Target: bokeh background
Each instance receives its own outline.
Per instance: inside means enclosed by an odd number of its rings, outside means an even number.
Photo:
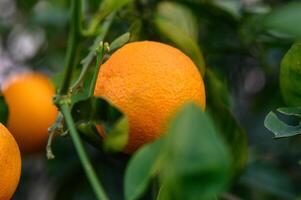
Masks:
[[[179,0],[178,2],[187,7],[193,15],[197,16],[199,43],[206,61],[207,66],[217,71],[231,92],[231,107],[240,124],[246,131],[248,139],[249,155],[247,168],[233,186],[230,193],[223,196],[226,200],[258,200],[262,199],[281,200],[297,199],[301,194],[301,167],[299,163],[301,159],[300,136],[278,140],[273,139],[273,134],[264,127],[264,118],[269,111],[284,105],[279,88],[279,65],[283,56],[292,44],[293,39],[284,35],[264,32],[257,27],[257,20],[272,9],[291,2],[287,0]],[[69,0],[0,0],[0,85],[10,73],[14,73],[18,70],[36,70],[52,76],[63,70],[65,52],[67,44],[69,13]],[[23,157],[23,165],[21,182],[14,197],[15,200],[89,199],[94,199],[93,193],[83,172],[76,154],[69,139],[63,138],[57,138],[54,144],[55,160],[47,161],[44,153]],[[117,36],[131,29],[139,40],[163,40],[160,33],[156,32],[152,23],[152,18],[158,5],[162,1],[156,0],[138,0],[133,4],[125,7],[117,15],[106,41],[111,41]],[[100,155],[98,151],[87,144],[88,151],[109,195],[113,199],[122,199],[122,178],[128,157],[123,155]],[[87,20],[95,11],[101,0],[86,0],[84,4],[84,13]]]

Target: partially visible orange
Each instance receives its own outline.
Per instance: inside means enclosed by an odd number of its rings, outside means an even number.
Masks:
[[[42,150],[46,144],[48,136],[48,129],[54,122],[58,111],[52,101],[55,91],[54,87],[51,82],[46,76],[36,73],[25,73],[27,74],[17,75],[11,80],[6,83],[3,88],[3,94],[9,109],[8,128],[15,138],[19,146],[22,153],[33,153]]]
[[[13,195],[16,189],[19,182],[21,171],[21,161],[20,152],[17,144],[14,138],[4,126],[0,123],[0,178],[0,199],[3,200],[10,200]]]
[[[205,106],[205,90],[202,78],[197,68],[190,58],[179,50],[171,46],[162,43],[149,41],[129,43],[118,50],[101,66],[99,73],[94,93],[95,96],[107,99],[120,109],[129,119],[130,127],[129,140],[124,152],[131,153],[144,144],[154,140],[162,135],[169,119],[178,108],[188,101],[194,101],[200,105],[204,110]]]

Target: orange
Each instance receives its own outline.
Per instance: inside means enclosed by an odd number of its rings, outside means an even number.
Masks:
[[[97,79],[94,95],[106,99],[112,103],[124,113],[128,117],[130,129],[128,143],[124,151],[127,153],[131,153],[144,144],[152,141],[159,137],[163,133],[168,121],[174,112],[185,103],[189,101],[194,101],[200,105],[204,110],[205,106],[205,90],[202,78],[197,68],[190,58],[179,50],[166,44],[150,41],[143,41],[130,43],[117,50],[101,67]]]
[[[57,113],[57,109],[52,102],[52,98],[55,93],[54,87],[50,81],[46,76],[36,73],[25,73],[27,74],[17,75],[11,80],[6,83],[3,88],[3,94],[9,109],[8,128],[15,138],[19,146],[22,153],[34,153],[39,151],[45,147],[48,137],[48,127],[54,123]]]
[[[0,199],[3,200],[10,200],[15,191],[19,182],[21,171],[21,160],[19,148],[14,138],[6,128],[0,123],[0,174],[1,172],[0,179]]]

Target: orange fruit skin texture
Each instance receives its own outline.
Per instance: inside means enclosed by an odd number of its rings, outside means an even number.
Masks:
[[[15,138],[19,146],[22,153],[27,154],[35,153],[42,150],[45,146],[48,138],[48,129],[54,122],[58,111],[51,101],[55,93],[54,87],[50,81],[46,76],[36,73],[26,73],[28,74],[18,75],[11,81],[4,86],[3,93],[9,109],[8,128]]]
[[[171,46],[162,43],[150,41],[143,41],[139,42],[134,42],[127,44],[118,50],[101,66],[95,88],[94,95],[106,99],[112,103],[124,113],[128,117],[130,127],[129,140],[124,152],[131,153],[144,144],[152,141],[159,137],[163,132],[173,114],[178,109],[185,103],[190,101],[194,101],[204,109],[205,107],[205,90],[203,80],[197,68],[190,58],[179,50]]]
[[[19,148],[14,138],[6,128],[0,123],[0,174],[1,172],[0,179],[0,199],[3,200],[10,200],[13,195],[16,189],[19,182],[21,171],[21,158]]]

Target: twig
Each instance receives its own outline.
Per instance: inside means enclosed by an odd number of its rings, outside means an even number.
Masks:
[[[97,197],[97,199],[102,200],[108,200],[108,198],[105,193],[103,187],[101,186],[96,174],[89,160],[85,151],[82,143],[75,126],[74,122],[70,113],[70,110],[69,105],[65,104],[64,103],[61,107],[62,114],[64,115],[65,122],[69,129],[71,137],[81,162],[86,174],[90,182]]]
[[[90,51],[95,52],[96,49],[100,49],[100,42],[104,40],[105,36],[107,33],[111,25],[115,15],[115,13],[112,13],[112,14],[108,16],[104,22],[103,22],[101,31],[99,35],[95,40]],[[85,77],[91,64],[95,57],[99,56],[96,51],[96,53],[92,55],[87,56],[89,57],[88,61],[83,63],[83,66],[79,77],[71,87],[70,92],[71,93],[72,93],[79,89],[82,85]]]
[[[69,36],[68,45],[66,56],[66,58],[64,68],[65,70],[63,79],[61,87],[59,93],[59,95],[63,95],[67,94],[70,84],[72,76],[75,63],[76,59],[75,60],[76,52],[76,51],[78,47],[77,43],[78,43],[80,38],[81,22],[81,0],[71,0],[71,20]]]
[[[81,24],[81,0],[71,0],[71,20],[69,38],[65,64],[65,70],[62,84],[58,94],[54,100],[55,106],[56,104],[63,116],[67,127],[68,127],[73,143],[78,154],[83,167],[98,200],[106,200],[108,199],[102,186],[99,181],[95,172],[90,162],[79,136],[74,123],[73,119],[71,115],[71,111],[69,106],[71,102],[69,91],[73,70],[76,65],[76,53],[79,46],[78,43],[80,38]]]

